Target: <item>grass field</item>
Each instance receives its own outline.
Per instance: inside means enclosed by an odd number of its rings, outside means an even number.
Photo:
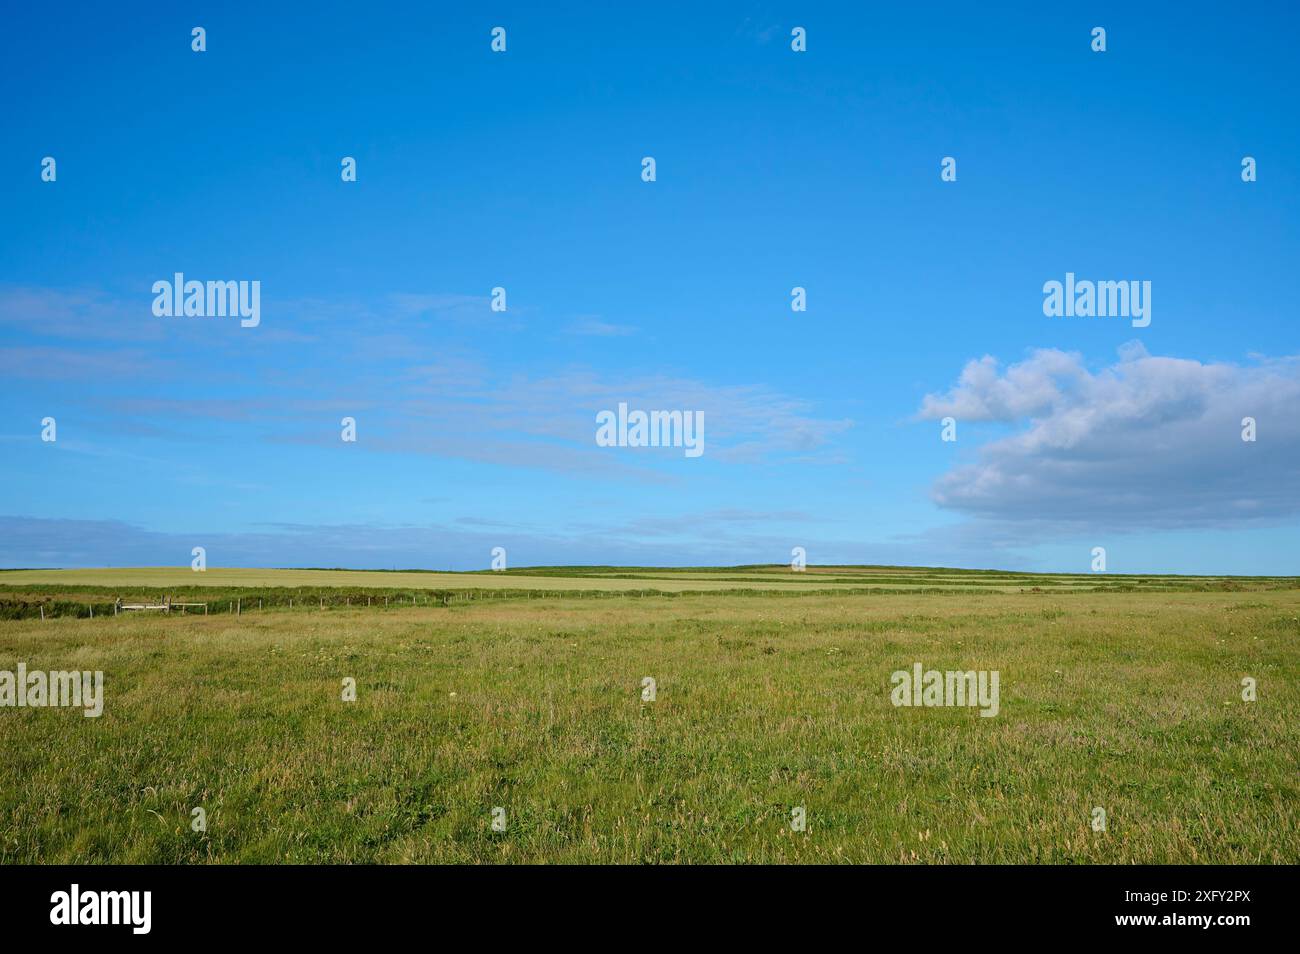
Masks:
[[[0,622],[0,670],[103,670],[103,717],[57,708],[0,708],[0,862],[810,862],[1295,863],[1300,860],[1300,580],[1032,575],[877,567],[743,567],[707,569],[561,568],[475,574],[156,569],[0,572],[0,602],[16,617]],[[999,671],[1000,712],[989,719],[974,708],[894,707],[890,674],[919,662],[927,669]],[[110,614],[113,600],[206,593],[211,615]],[[1242,677],[1258,680],[1258,700],[1242,701]],[[791,830],[794,807],[806,809],[806,831]],[[655,700],[642,701],[642,678],[656,680]],[[190,828],[196,807],[206,811],[206,832]],[[1092,830],[1094,808],[1106,810],[1106,831]],[[356,701],[342,700],[343,679],[355,679]],[[110,606],[89,620],[77,606]],[[498,807],[506,830],[491,827]]]

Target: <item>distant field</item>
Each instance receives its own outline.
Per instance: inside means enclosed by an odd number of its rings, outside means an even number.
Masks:
[[[0,598],[28,617],[0,622],[0,670],[103,670],[104,714],[95,720],[70,709],[0,708],[0,862],[806,862],[1297,863],[1300,859],[1300,581],[1283,579],[1023,575],[864,567],[690,569],[558,568],[475,574],[313,571],[129,569],[0,572]],[[975,708],[905,708],[890,704],[890,674],[919,663],[934,669],[999,671],[999,714],[982,719]],[[76,606],[153,591],[210,593],[212,615],[77,615]],[[1242,701],[1242,677],[1258,680],[1258,701]],[[806,809],[807,831],[791,830],[794,807]],[[656,699],[642,702],[642,678],[655,679]],[[202,807],[208,830],[191,830],[192,810]],[[1106,831],[1092,830],[1094,809],[1105,808]],[[355,679],[356,701],[341,699],[345,678]],[[505,831],[492,831],[493,809],[502,809]],[[217,598],[244,601],[236,617]]]
[[[911,567],[811,566],[799,573],[786,566],[768,565],[724,568],[552,567],[522,568],[501,572],[362,571],[319,569],[248,569],[211,567],[202,573],[183,567],[0,571],[0,590],[27,587],[46,589],[92,587],[104,590],[216,588],[348,588],[358,590],[435,590],[480,588],[617,591],[654,589],[662,592],[744,590],[935,589],[1015,592],[1024,589],[1127,589],[1174,590],[1292,588],[1299,584],[1295,578],[1263,577],[1210,577],[1106,574],[1034,574]]]

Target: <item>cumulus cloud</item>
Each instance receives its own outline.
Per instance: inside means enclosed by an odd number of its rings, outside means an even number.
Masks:
[[[979,518],[1067,531],[1097,528],[1140,530],[1280,524],[1300,515],[1300,360],[1261,358],[1243,366],[1150,355],[1140,344],[1122,347],[1117,363],[1093,372],[1078,354],[1043,349],[1006,368],[989,355],[966,364],[955,386],[944,395],[926,395],[917,416],[1011,424],[1015,433],[986,443],[935,482],[931,496],[940,506]],[[1255,442],[1242,441],[1242,419],[1255,418],[1259,434]]]

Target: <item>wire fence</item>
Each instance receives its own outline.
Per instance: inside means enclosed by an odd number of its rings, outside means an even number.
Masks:
[[[241,616],[245,614],[276,612],[312,612],[438,608],[482,602],[558,599],[588,599],[687,595],[654,589],[625,590],[533,589],[488,588],[429,591],[357,591],[324,593],[316,591],[216,593],[199,600],[187,594],[185,599],[174,599],[170,594],[90,595],[85,596],[28,594],[0,597],[0,620],[80,618],[103,619],[141,614],[167,616]]]

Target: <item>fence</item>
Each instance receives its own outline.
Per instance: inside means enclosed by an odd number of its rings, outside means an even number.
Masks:
[[[469,603],[511,600],[560,599],[593,599],[617,597],[638,597],[699,595],[685,591],[677,593],[650,589],[634,590],[549,590],[492,588],[389,593],[369,593],[358,591],[328,593],[293,591],[289,593],[264,593],[258,596],[241,595],[219,590],[207,601],[178,601],[169,595],[151,598],[142,596],[128,601],[119,596],[93,599],[100,594],[88,594],[89,601],[62,596],[57,598],[32,594],[24,598],[0,596],[0,619],[35,619],[76,618],[89,619],[134,613],[183,614],[201,607],[203,615],[241,615],[255,610],[263,612],[357,610],[377,611],[419,607],[445,608]]]

